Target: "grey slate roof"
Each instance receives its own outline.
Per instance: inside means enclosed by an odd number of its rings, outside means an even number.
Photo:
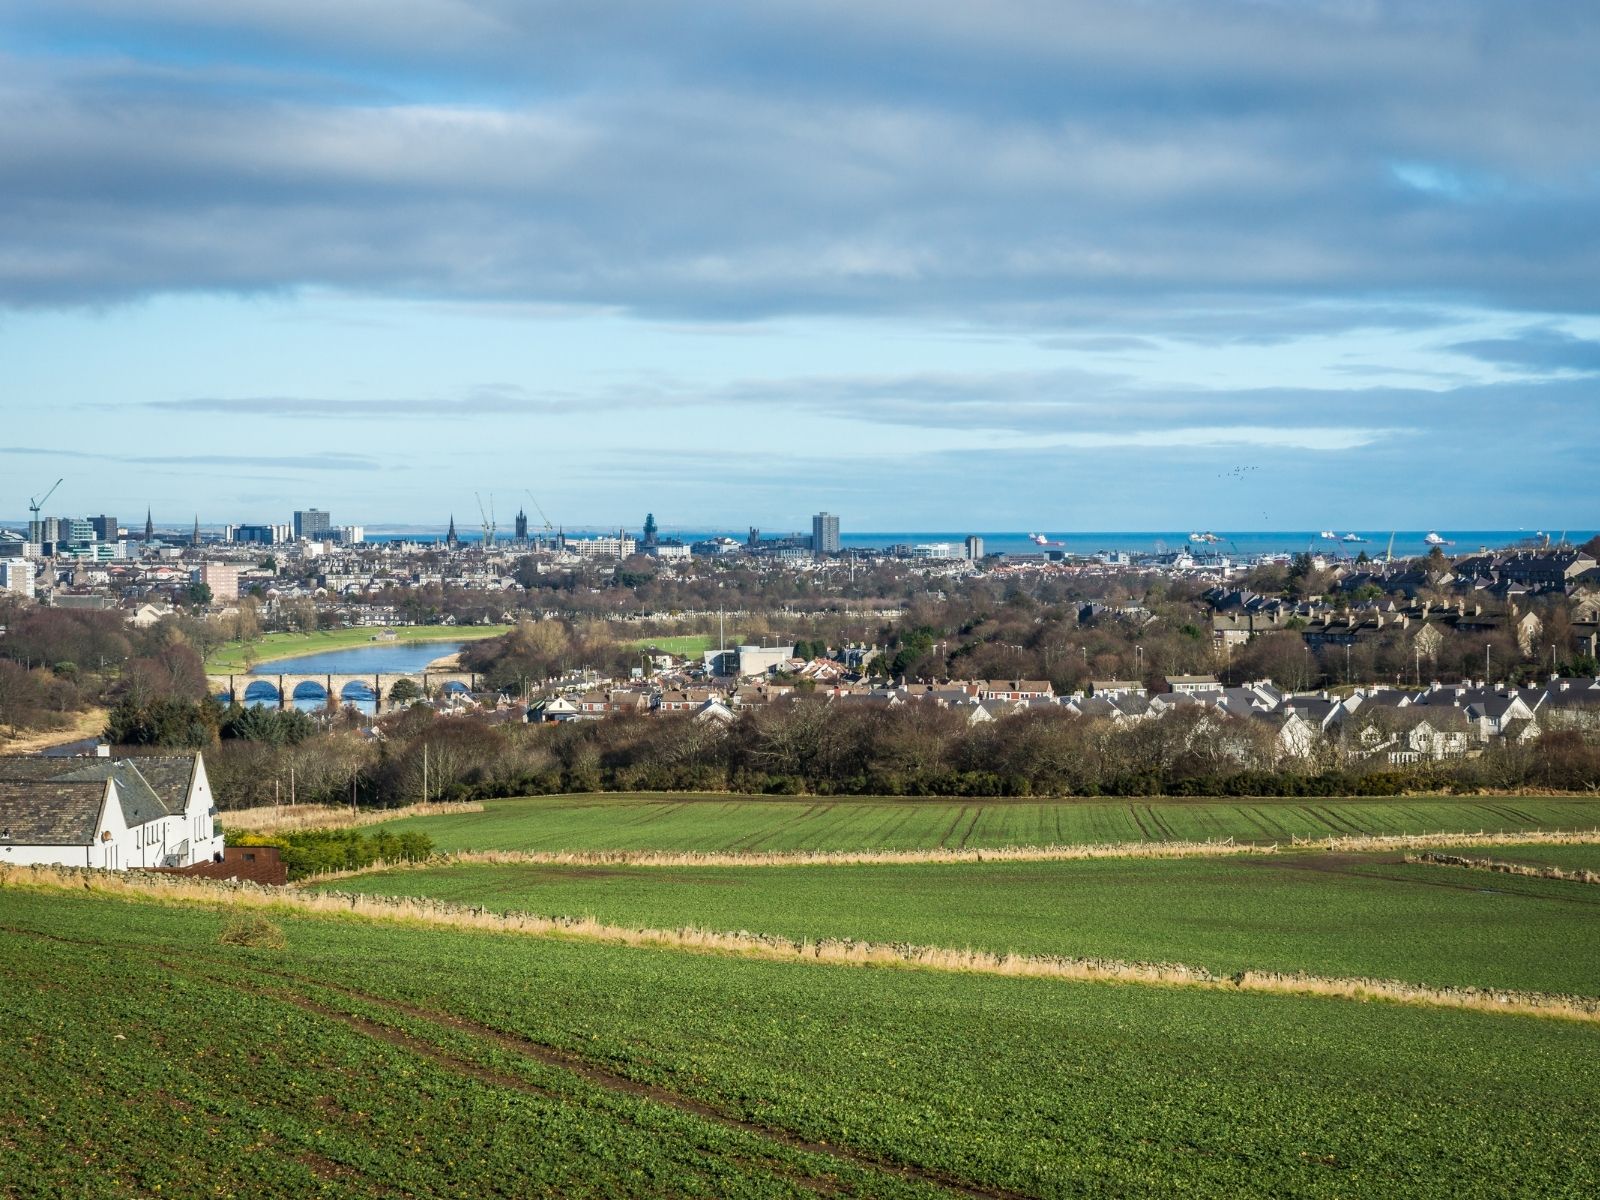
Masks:
[[[37,845],[88,845],[94,840],[105,793],[104,783],[20,782],[0,781],[0,844]]]
[[[10,820],[11,843],[44,845],[85,844],[92,840],[107,780],[114,781],[124,820],[132,828],[166,816],[181,815],[198,757],[193,755],[124,759],[92,757],[50,758],[31,756],[0,756],[0,831]],[[24,837],[19,830],[33,831]]]

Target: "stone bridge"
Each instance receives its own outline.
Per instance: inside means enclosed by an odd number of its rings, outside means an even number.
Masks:
[[[386,672],[367,674],[286,673],[263,672],[251,674],[207,675],[212,695],[226,696],[229,701],[244,705],[251,685],[263,684],[267,687],[258,688],[252,702],[275,699],[279,708],[288,708],[292,700],[324,700],[331,695],[345,701],[374,699],[376,711],[381,713],[395,686],[402,680],[409,680],[418,685],[426,696],[453,685],[470,692],[478,689],[478,677],[475,673],[443,670],[425,670],[414,672]]]

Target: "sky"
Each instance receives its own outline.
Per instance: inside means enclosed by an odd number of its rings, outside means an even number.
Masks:
[[[48,513],[117,513],[126,522],[275,522],[314,504],[343,524],[476,524],[478,493],[505,527],[518,505],[569,528],[607,526],[797,530],[826,508],[849,530],[1494,529],[1595,526],[1600,433],[1600,6],[1563,0],[774,0],[667,5],[647,0],[0,0],[0,519],[16,520],[60,476]]]

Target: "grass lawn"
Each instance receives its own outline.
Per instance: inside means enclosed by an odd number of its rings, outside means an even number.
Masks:
[[[315,631],[310,633],[268,633],[250,646],[232,642],[214,652],[206,662],[206,670],[214,674],[245,671],[247,654],[253,652],[258,663],[322,652],[370,645],[375,634],[382,632],[376,626]],[[500,636],[510,631],[510,625],[485,626],[432,626],[396,627],[397,642],[468,641]]]
[[[282,1195],[947,1196],[959,1188],[990,1196],[1200,1196],[1419,1197],[1582,1196],[1600,1191],[1600,1127],[1588,1102],[1600,1055],[1593,1025],[1342,1000],[804,964],[316,917],[282,916],[283,950],[218,945],[225,917],[210,906],[167,906],[0,889],[0,1027],[0,1178],[15,1195]]]
[[[639,649],[655,649],[661,652],[685,658],[697,658],[706,651],[716,647],[718,640],[714,635],[695,634],[693,635],[668,635],[635,639],[628,644]]]
[[[591,850],[630,849],[725,851],[903,849],[1218,839],[1283,842],[1294,836],[1323,839],[1329,835],[1592,828],[1600,826],[1600,800],[1532,797],[1492,799],[1388,798],[1372,800],[977,801],[883,798],[786,798],[614,793],[488,800],[482,812],[406,819],[384,827],[427,832],[439,850],[486,849]]]
[[[331,889],[429,897],[508,911],[587,916],[630,927],[744,930],[801,939],[834,938],[1190,964],[1225,974],[1248,968],[1600,995],[1600,887],[1404,864],[1396,854],[1347,856],[1322,853],[1251,858],[777,867],[588,867],[462,864],[350,878],[326,885]]]

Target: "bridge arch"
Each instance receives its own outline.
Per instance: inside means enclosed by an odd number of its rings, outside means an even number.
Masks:
[[[238,701],[244,706],[267,704],[278,705],[282,703],[282,696],[276,684],[266,679],[257,678],[250,681],[245,687]]]
[[[305,700],[315,700],[325,702],[329,694],[327,689],[322,683],[308,679],[300,682],[294,686],[291,695],[292,699],[296,701]]]

